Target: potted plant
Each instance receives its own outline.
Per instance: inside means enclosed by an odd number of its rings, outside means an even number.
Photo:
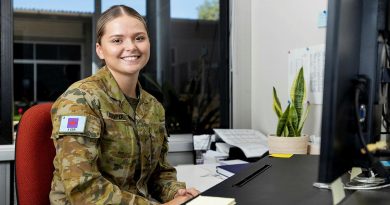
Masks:
[[[303,67],[301,67],[294,80],[291,88],[290,95],[290,99],[289,103],[283,112],[275,87],[273,87],[273,107],[278,117],[278,122],[277,127],[276,134],[268,136],[268,140],[269,150],[270,154],[275,153],[302,154],[307,154],[307,150],[309,137],[301,133],[306,119],[309,111],[310,105],[308,101],[306,101],[306,90],[303,69]]]

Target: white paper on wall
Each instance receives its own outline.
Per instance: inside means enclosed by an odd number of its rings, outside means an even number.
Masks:
[[[323,90],[324,69],[325,59],[325,44],[321,44],[303,48],[292,49],[288,53],[288,89],[290,89],[293,81],[299,69],[303,66],[304,70],[304,75],[306,84],[307,92],[307,100],[312,104],[322,104]]]

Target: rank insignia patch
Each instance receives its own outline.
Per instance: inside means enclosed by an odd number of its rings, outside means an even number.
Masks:
[[[86,120],[86,116],[62,116],[61,118],[61,122],[59,132],[62,133],[84,133],[85,129]]]

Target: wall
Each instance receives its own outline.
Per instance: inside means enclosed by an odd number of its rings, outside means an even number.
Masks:
[[[238,66],[232,70],[239,70],[238,73],[233,72],[233,79],[237,79],[233,84],[233,100],[236,104],[233,107],[233,128],[239,128],[250,127],[261,131],[266,134],[274,133],[276,128],[277,118],[272,107],[272,87],[277,85],[279,96],[281,101],[285,106],[288,99],[288,80],[287,71],[288,59],[287,52],[292,49],[325,43],[325,36],[326,28],[317,28],[317,18],[320,12],[327,9],[327,1],[323,0],[250,0],[250,6],[245,0],[245,3],[234,3],[236,12],[246,12],[236,14],[233,18],[233,26],[232,31],[237,31],[232,38],[232,44],[233,48],[240,52],[233,57],[233,66]],[[305,125],[304,133],[320,135],[321,113],[322,105],[313,105],[311,109],[309,116]],[[250,108],[249,115],[243,116],[237,115],[237,113],[248,113],[248,108],[244,106],[250,101]],[[251,63],[241,67],[238,62],[249,60],[249,58]],[[246,24],[248,18],[251,23],[251,27],[246,28],[240,24]],[[236,43],[245,41],[249,39],[250,45]],[[247,76],[244,78],[240,78],[241,70]],[[251,95],[247,96],[240,93],[250,91]],[[247,84],[247,77],[250,82],[250,88]],[[240,15],[245,15],[246,17],[240,18]],[[248,12],[248,7],[252,9]],[[240,123],[240,121],[245,122],[245,124]]]
[[[239,0],[241,1],[230,0],[231,10],[231,37],[230,41],[231,47],[231,52],[232,96],[232,110],[231,115],[233,128],[251,128],[251,89],[251,72],[252,68],[251,51],[251,33],[252,21],[250,17],[251,15],[251,0]]]

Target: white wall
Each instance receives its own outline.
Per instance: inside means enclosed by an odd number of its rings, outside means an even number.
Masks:
[[[230,0],[232,18],[231,23],[231,59],[232,85],[232,92],[233,96],[232,101],[232,122],[233,128],[251,128],[251,86],[251,67],[252,62],[251,57],[251,33],[252,21],[250,17],[251,15],[251,4],[252,0]]]
[[[320,12],[327,9],[327,0],[250,0],[232,2],[233,11],[232,22],[232,50],[233,92],[233,128],[244,128],[248,127],[259,130],[266,134],[274,133],[276,128],[277,118],[272,107],[272,87],[276,85],[281,102],[285,106],[288,99],[288,78],[287,74],[288,58],[287,52],[292,49],[325,43],[325,36],[326,28],[317,28],[317,19]],[[321,113],[322,106],[318,105],[311,106],[311,111],[305,125],[304,133],[320,135]],[[249,22],[250,26],[242,26]]]

